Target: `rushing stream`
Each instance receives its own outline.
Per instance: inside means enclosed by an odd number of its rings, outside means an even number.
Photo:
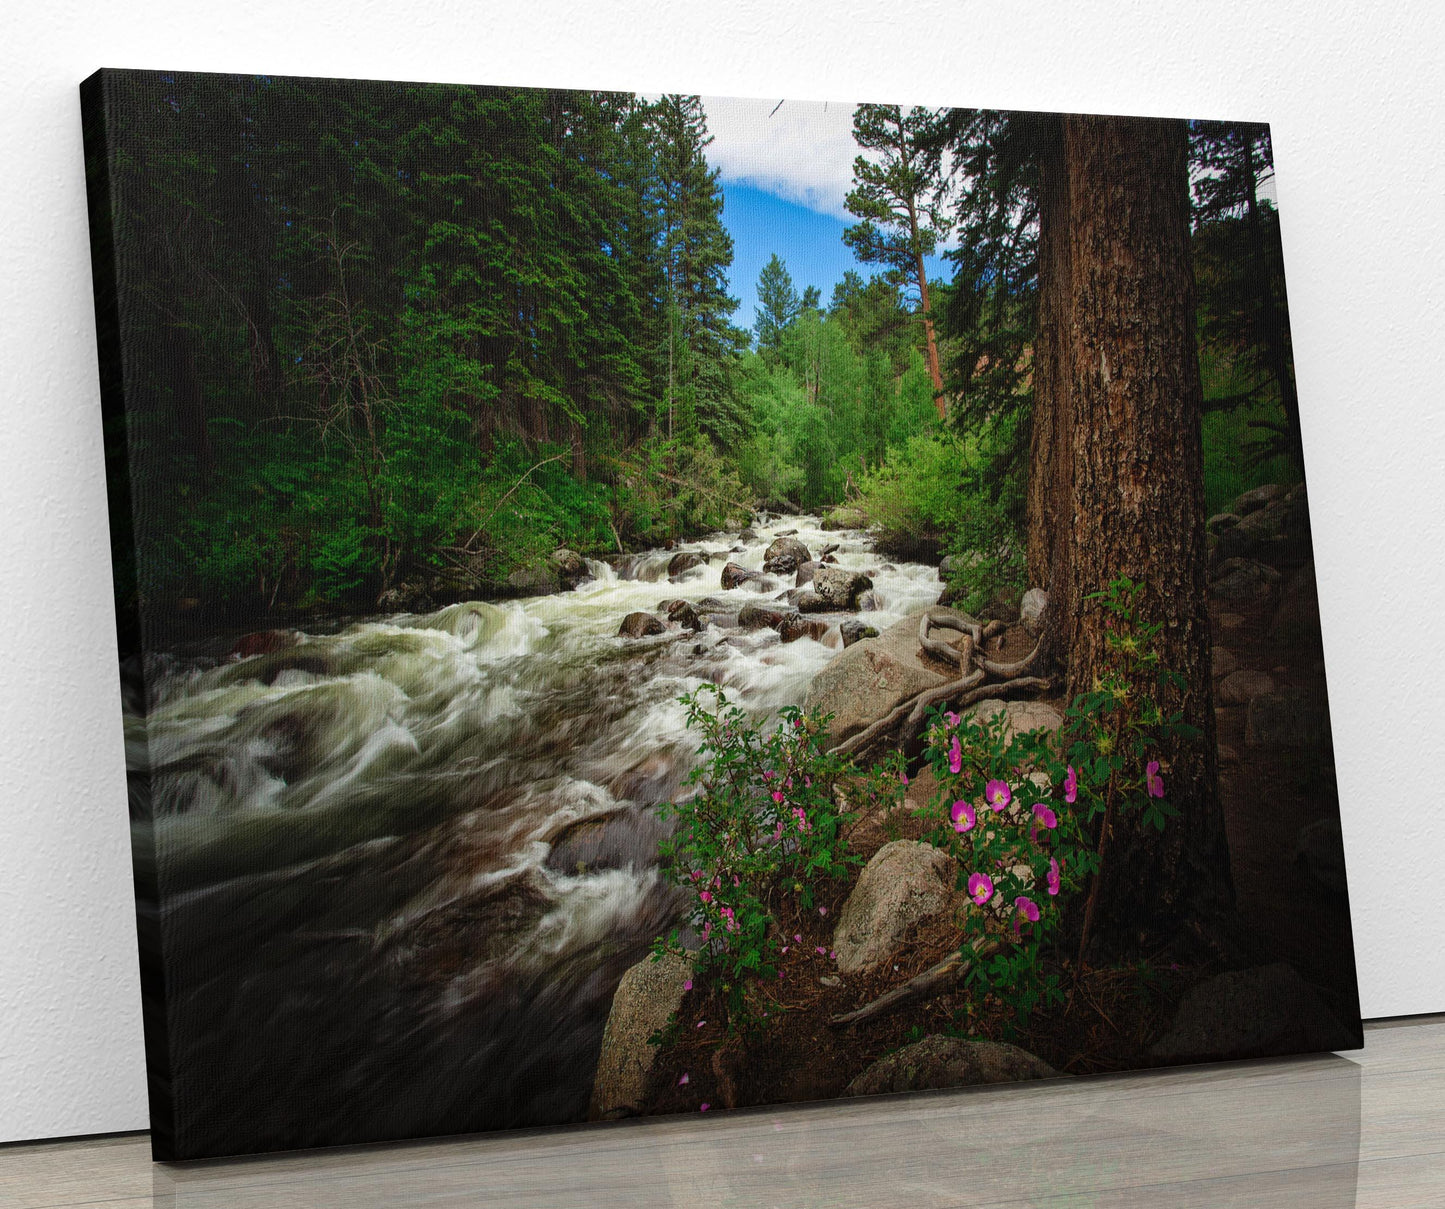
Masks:
[[[690,547],[717,557],[669,583],[665,551],[590,566],[596,578],[574,591],[500,604],[467,602],[424,615],[382,616],[241,661],[168,661],[146,717],[127,715],[130,767],[150,770],[154,835],[162,894],[172,1078],[182,1150],[190,1154],[575,1120],[584,1114],[603,1024],[618,979],[675,916],[679,903],[654,866],[661,827],[652,807],[675,796],[695,757],[679,697],[710,680],[760,717],[803,698],[811,678],[841,647],[839,633],[783,644],[773,631],[709,627],[630,641],[616,636],[622,616],[668,599],[716,597],[734,609],[777,593],[719,587],[726,558],[756,569],[772,536],[792,528],[811,551],[838,542],[837,563],[873,574],[877,609],[864,618],[879,629],[937,598],[940,584],[932,567],[884,564],[859,533],[823,533],[810,518],[782,518],[752,535],[720,534]],[[136,823],[139,852],[150,850],[144,823]]]

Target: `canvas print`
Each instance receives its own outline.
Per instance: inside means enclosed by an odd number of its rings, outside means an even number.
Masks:
[[[800,1102],[1359,1046],[1361,1034],[1302,451],[1308,408],[1295,386],[1270,130],[1260,123],[107,69],[82,87],[154,1154],[172,1159]]]

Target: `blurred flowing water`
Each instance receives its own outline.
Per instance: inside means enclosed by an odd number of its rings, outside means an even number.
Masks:
[[[877,607],[863,618],[880,629],[938,597],[937,572],[916,564],[885,565],[859,533],[823,533],[812,518],[784,518],[752,535],[720,534],[689,547],[716,557],[669,583],[667,551],[590,564],[596,579],[571,592],[505,603],[462,602],[429,614],[374,617],[271,653],[228,662],[166,658],[151,672],[149,713],[127,715],[127,755],[133,774],[150,771],[150,822],[137,810],[136,853],[158,863],[172,1085],[180,1152],[198,1155],[570,1121],[584,1116],[603,1025],[617,981],[676,916],[680,903],[654,867],[663,830],[653,807],[674,798],[696,758],[679,697],[710,681],[761,719],[802,700],[812,677],[842,645],[835,626],[822,640],[783,644],[775,632],[708,629],[627,641],[616,636],[622,616],[668,599],[718,597],[734,609],[776,594],[719,586],[726,560],[757,569],[773,535],[792,528],[813,553],[838,542],[837,563],[873,574]]]

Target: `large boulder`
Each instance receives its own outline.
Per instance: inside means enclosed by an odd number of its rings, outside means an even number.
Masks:
[[[567,548],[558,548],[549,556],[548,563],[555,572],[562,590],[569,591],[594,578],[587,562],[580,554]]]
[[[1036,730],[1044,730],[1051,736],[1056,736],[1063,726],[1064,718],[1058,709],[1048,703],[1040,701],[1006,701],[990,699],[964,710],[962,716],[989,719],[1002,712],[1006,715],[1004,735],[1006,743],[1016,735]]]
[[[865,513],[855,508],[839,507],[833,509],[822,517],[820,528],[827,531],[865,529],[869,522]]]
[[[1263,604],[1273,597],[1281,581],[1280,572],[1268,565],[1251,559],[1237,557],[1228,559],[1219,566],[1209,590],[1216,599],[1236,605],[1252,605]]]
[[[695,607],[689,602],[685,600],[668,601],[664,607],[669,623],[678,625],[695,632],[706,628],[706,623]]]
[[[892,960],[909,925],[948,910],[954,888],[955,863],[948,855],[926,843],[899,839],[880,848],[866,864],[840,914],[833,939],[839,973],[846,975],[873,972]]]
[[[665,1026],[680,1005],[691,976],[691,962],[686,958],[670,953],[657,960],[648,958],[628,969],[617,987],[606,1024],[588,1111],[588,1120],[605,1120],[641,1113],[648,1080],[660,1050],[647,1039]]]
[[[853,611],[861,594],[873,588],[873,580],[861,572],[832,566],[823,566],[814,572],[812,579],[812,590],[824,603],[824,608],[816,611]]]
[[[805,710],[817,709],[834,716],[829,724],[828,743],[834,746],[881,718],[906,699],[947,682],[943,674],[922,662],[918,640],[919,610],[885,630],[879,637],[858,641],[838,654],[814,677],[805,699]]]
[[[797,569],[794,587],[801,588],[811,583],[815,574],[823,564],[817,560],[810,560],[799,565]]]
[[[525,596],[547,595],[554,594],[562,590],[562,584],[557,569],[549,561],[547,563],[518,568],[507,577],[506,588],[513,594]]]
[[[619,637],[635,639],[664,633],[666,628],[662,621],[654,615],[643,612],[635,612],[625,615],[618,632]]]
[[[875,1095],[1059,1077],[1059,1073],[1033,1054],[1007,1043],[933,1035],[898,1050],[874,1062],[850,1082],[844,1093],[849,1096]]]
[[[705,564],[707,560],[704,554],[693,551],[684,551],[676,554],[668,561],[667,572],[670,578],[680,576],[696,568]]]
[[[1220,682],[1217,688],[1217,700],[1224,705],[1245,705],[1257,696],[1273,692],[1276,684],[1268,673],[1256,670],[1242,669],[1226,675]]]
[[[1230,509],[1235,515],[1242,517],[1263,509],[1270,504],[1285,497],[1287,493],[1285,488],[1277,484],[1267,484],[1246,491],[1236,498]]]
[[[767,548],[764,554],[763,569],[774,574],[792,574],[804,563],[811,561],[811,555],[807,547],[792,535],[778,536]]]
[[[1360,1048],[1362,1036],[1358,1023],[1343,1024],[1326,1006],[1310,985],[1287,962],[1221,974],[1191,989],[1182,1000],[1170,1029],[1150,1050],[1152,1058],[1175,1063],[1227,1060],[1273,1055]]]

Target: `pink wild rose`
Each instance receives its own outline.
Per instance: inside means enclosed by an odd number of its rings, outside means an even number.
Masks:
[[[995,812],[999,812],[1009,805],[1011,798],[1011,791],[1007,783],[993,778],[987,782],[985,789],[985,801]]]
[[[1146,767],[1146,781],[1148,796],[1155,798],[1164,798],[1164,782],[1159,773],[1160,766],[1159,761],[1149,761]]]
[[[948,755],[948,764],[950,772],[954,774],[960,774],[962,766],[962,753],[959,739],[955,734]]]
[[[1069,764],[1064,782],[1064,794],[1066,803],[1073,804],[1077,801],[1078,782],[1077,770]]]
[[[994,885],[992,879],[984,874],[976,872],[968,878],[967,887],[968,895],[975,904],[981,906],[987,903],[992,897],[994,890]]]
[[[1048,894],[1053,897],[1059,894],[1061,886],[1061,868],[1057,858],[1051,858],[1049,870],[1046,875],[1046,883]]]
[[[967,801],[959,800],[953,804],[950,815],[955,831],[961,834],[970,830],[976,825],[976,811]]]

